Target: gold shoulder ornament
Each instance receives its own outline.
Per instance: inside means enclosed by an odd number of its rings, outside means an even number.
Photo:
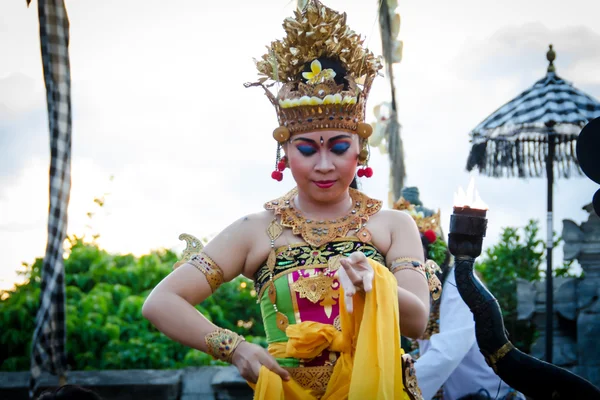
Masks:
[[[192,265],[205,275],[213,293],[217,290],[219,286],[223,284],[224,280],[224,274],[221,268],[203,251],[204,247],[201,241],[193,235],[184,233],[179,236],[179,240],[184,240],[186,243],[186,247],[183,252],[181,260],[180,260],[174,264],[173,269],[175,269],[184,264],[188,263]]]

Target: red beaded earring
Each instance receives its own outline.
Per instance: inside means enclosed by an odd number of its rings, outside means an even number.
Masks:
[[[362,177],[369,178],[373,176],[373,169],[370,167],[363,167],[359,169],[358,168],[357,175],[358,177]]]
[[[367,166],[369,157],[369,152],[366,143],[358,156],[359,166],[362,166],[357,171],[357,177],[364,177],[369,178],[373,176],[373,169]]]
[[[285,169],[287,165],[287,160],[286,156],[281,157],[280,154],[281,147],[282,146],[278,145],[276,157],[275,170],[273,171],[271,175],[272,179],[279,181],[282,181],[283,177],[283,172]]]

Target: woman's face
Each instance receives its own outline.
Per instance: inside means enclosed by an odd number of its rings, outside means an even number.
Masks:
[[[357,135],[348,132],[332,130],[295,134],[284,147],[291,171],[299,191],[317,202],[328,202],[337,200],[346,193],[355,175],[359,150],[359,140]]]

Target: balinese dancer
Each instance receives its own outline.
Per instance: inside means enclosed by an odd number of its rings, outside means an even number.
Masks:
[[[382,210],[382,203],[351,187],[356,175],[367,178],[374,173],[367,163],[369,158],[368,139],[373,129],[365,120],[365,107],[370,87],[381,66],[379,60],[363,46],[363,40],[346,25],[346,15],[331,10],[315,0],[310,0],[304,9],[284,21],[285,38],[271,43],[266,54],[256,63],[261,79],[247,86],[262,87],[276,110],[279,124],[273,132],[277,145],[276,167],[271,177],[279,181],[288,167],[297,187],[279,198],[266,202],[263,211],[243,217],[230,225],[204,247],[201,253],[182,263],[154,289],[144,304],[143,314],[160,330],[172,339],[234,365],[255,390],[255,399],[399,399],[420,398],[411,362],[403,359],[400,336],[420,337],[428,324],[430,285],[435,286],[434,279],[427,281],[419,232],[412,218],[399,210]],[[247,342],[237,334],[214,325],[193,308],[216,291],[221,284],[241,274],[254,280],[267,337],[268,349]]]

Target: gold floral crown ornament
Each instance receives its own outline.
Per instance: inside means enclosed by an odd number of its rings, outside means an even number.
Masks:
[[[373,81],[382,67],[380,59],[375,57],[363,44],[364,40],[346,25],[346,14],[337,12],[323,5],[317,0],[309,0],[301,12],[296,10],[294,16],[284,20],[283,27],[286,34],[284,38],[271,43],[266,54],[255,63],[261,77],[258,82],[246,84],[246,87],[261,86],[276,110],[280,127],[274,130],[273,137],[281,144],[288,140],[293,134],[310,131],[330,129],[343,130],[358,134],[362,139],[367,139],[372,133],[372,126],[364,122],[366,101]],[[274,85],[279,88],[275,94],[270,90]],[[326,65],[334,63],[338,68]]]

